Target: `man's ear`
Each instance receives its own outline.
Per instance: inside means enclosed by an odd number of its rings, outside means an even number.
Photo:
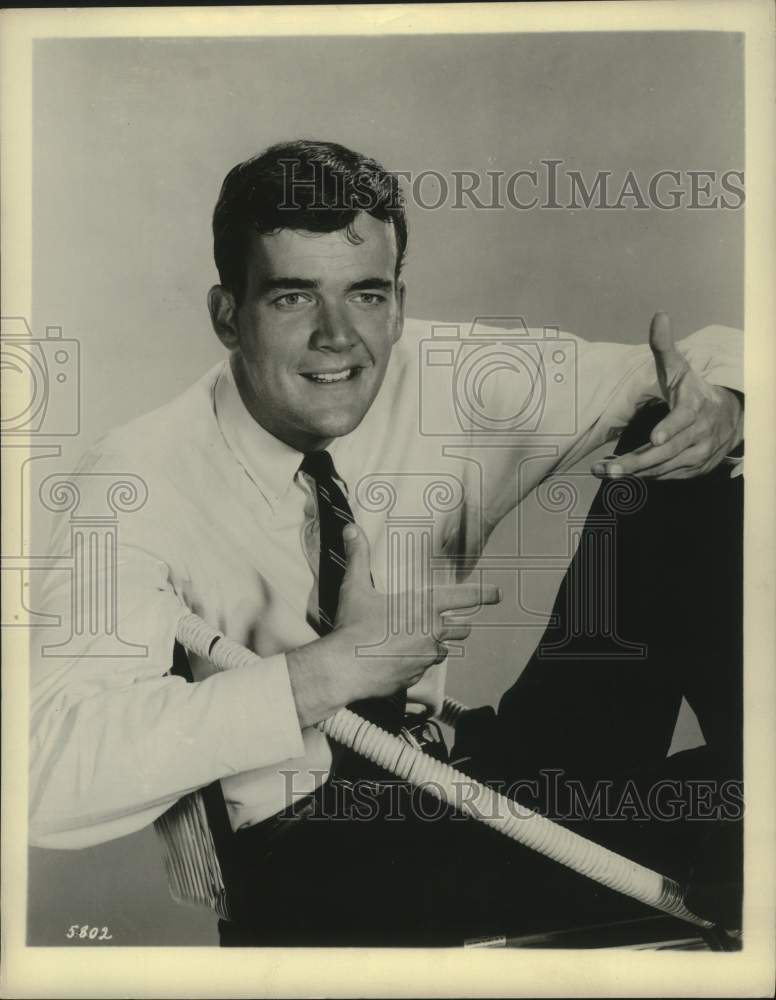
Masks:
[[[397,291],[396,295],[397,301],[397,316],[394,343],[398,341],[402,335],[403,329],[405,311],[406,291],[406,286],[403,281],[399,281],[397,285]]]
[[[237,323],[237,309],[233,294],[221,285],[214,285],[208,293],[208,307],[214,331],[224,346],[231,351],[239,347],[239,333]]]

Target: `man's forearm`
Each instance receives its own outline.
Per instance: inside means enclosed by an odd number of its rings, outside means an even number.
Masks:
[[[349,699],[345,693],[343,684],[337,683],[336,664],[332,664],[329,645],[324,638],[286,653],[289,678],[298,716],[300,727],[307,728],[327,718],[345,705]]]

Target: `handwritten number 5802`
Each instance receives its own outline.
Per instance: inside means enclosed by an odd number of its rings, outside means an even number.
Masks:
[[[83,939],[103,941],[112,940],[112,935],[107,927],[100,928],[95,926],[72,924],[66,933],[66,938],[71,939]]]

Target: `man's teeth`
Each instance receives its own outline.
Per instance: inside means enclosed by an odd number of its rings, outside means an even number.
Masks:
[[[353,374],[354,370],[350,368],[343,371],[335,373],[310,373],[307,377],[316,382],[321,383],[331,383],[344,381],[350,378]]]

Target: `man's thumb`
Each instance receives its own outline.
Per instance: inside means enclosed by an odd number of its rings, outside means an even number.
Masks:
[[[656,356],[681,356],[675,344],[672,323],[667,313],[659,311],[654,314],[650,325],[649,340],[651,349]]]
[[[653,317],[650,326],[650,333],[649,338],[650,346],[655,353],[665,353],[670,351],[675,348],[671,321],[667,313],[658,310]]]
[[[364,533],[357,525],[350,523],[343,528],[343,537],[347,562],[345,578],[360,583],[364,582],[369,583],[371,570],[370,561],[370,550],[369,543]]]
[[[659,385],[664,398],[669,401],[669,387],[673,379],[674,371],[677,366],[684,367],[684,359],[675,345],[671,321],[666,312],[658,311],[653,317],[650,325],[649,338],[649,344],[654,356]]]

